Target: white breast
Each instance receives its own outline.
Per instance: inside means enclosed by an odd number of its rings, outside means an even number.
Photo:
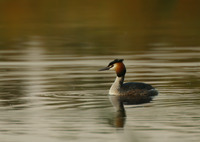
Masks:
[[[120,93],[120,86],[122,85],[120,85],[122,78],[120,77],[116,77],[116,78],[109,91],[109,94],[112,95],[119,95]]]

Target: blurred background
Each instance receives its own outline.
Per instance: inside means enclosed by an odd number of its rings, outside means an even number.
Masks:
[[[199,46],[200,27],[199,10],[199,0],[194,0],[190,1],[184,0],[170,0],[166,1],[156,0],[137,0],[133,1],[129,0],[123,1],[115,1],[111,0],[107,1],[96,1],[88,0],[82,1],[78,0],[76,1],[60,0],[56,2],[52,0],[37,1],[33,0],[26,1],[26,0],[13,1],[1,0],[0,5],[1,11],[0,15],[1,43],[1,50],[6,43],[6,48],[26,48],[27,44],[40,43],[44,45],[46,50],[52,49],[56,52],[63,51],[75,53],[81,55],[86,55],[83,53],[98,54],[114,54],[128,51],[145,50],[157,46],[161,47],[162,46]],[[103,50],[105,48],[108,50]]]
[[[200,114],[199,110],[200,102],[200,75],[199,71],[200,61],[200,1],[196,0],[126,0],[122,1],[118,0],[57,0],[0,0],[0,117],[0,140],[6,142],[21,142],[34,141],[50,142],[79,141],[134,141],[138,142],[149,141],[155,142],[159,141],[184,142],[200,142]],[[133,81],[149,83],[159,90],[160,94],[153,102],[145,105],[127,107],[127,118],[122,120],[115,116],[115,111],[108,97],[108,91],[115,77],[114,72],[98,72],[97,70],[105,66],[115,58],[123,58],[127,69],[126,81]]]

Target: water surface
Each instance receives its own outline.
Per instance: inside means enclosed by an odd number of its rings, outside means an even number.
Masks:
[[[19,3],[1,2],[1,10],[5,15],[1,14],[0,54],[0,139],[4,142],[20,142],[35,141],[50,142],[81,141],[112,142],[116,141],[157,142],[161,141],[166,142],[198,142],[200,138],[200,114],[199,110],[200,102],[200,75],[199,71],[200,63],[200,47],[199,14],[198,1],[189,6],[187,1],[170,1],[163,3],[155,0],[151,3],[140,1],[125,3],[103,2],[95,2],[87,4],[61,1],[56,5],[52,2],[36,2],[31,0],[30,2],[19,1]],[[108,90],[115,78],[114,72],[98,72],[97,70],[105,66],[115,58],[123,58],[127,69],[126,82],[132,81],[143,82],[151,84],[159,91],[159,95],[150,103],[141,105],[126,106],[126,118],[117,115],[108,95]]]

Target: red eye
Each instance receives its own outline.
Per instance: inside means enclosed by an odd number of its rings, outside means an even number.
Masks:
[[[108,66],[111,68],[114,66],[112,65]]]

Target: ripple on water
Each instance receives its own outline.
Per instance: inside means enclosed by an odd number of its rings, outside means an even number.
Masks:
[[[200,113],[198,112],[200,103],[199,90],[200,81],[198,70],[200,63],[198,50],[195,48],[179,48],[167,47],[165,48],[155,48],[150,51],[127,53],[127,55],[113,56],[86,56],[88,57],[73,55],[54,55],[47,52],[45,54],[41,53],[34,53],[38,56],[33,55],[27,51],[14,55],[10,52],[1,52],[5,61],[0,61],[0,92],[0,103],[1,117],[0,121],[2,125],[0,131],[9,136],[13,134],[20,135],[24,135],[30,138],[31,135],[46,137],[57,137],[67,139],[77,139],[77,134],[81,138],[89,139],[97,137],[101,138],[108,134],[110,139],[116,139],[112,123],[115,121],[114,109],[108,98],[108,90],[110,86],[115,78],[114,72],[104,72],[98,73],[98,69],[105,66],[114,58],[124,58],[127,70],[126,82],[133,81],[149,83],[159,90],[159,94],[151,103],[137,106],[126,107],[126,111],[127,116],[124,127],[127,132],[131,133],[130,138],[134,132],[140,137],[152,138],[173,137],[173,140],[177,140],[176,137],[189,137],[194,137],[198,140]],[[194,62],[193,57],[196,59]]]

